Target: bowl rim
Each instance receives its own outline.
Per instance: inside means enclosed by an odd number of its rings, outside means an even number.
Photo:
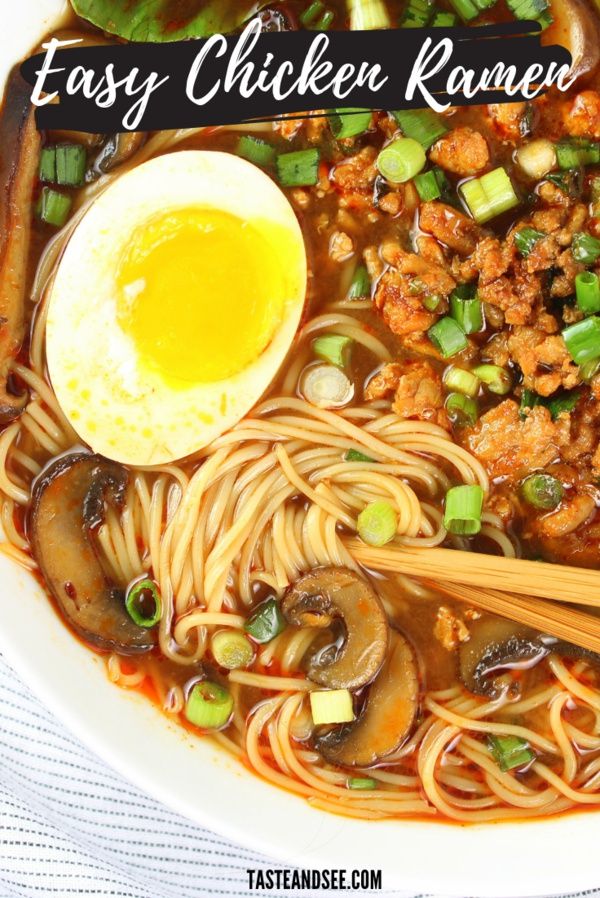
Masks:
[[[537,896],[590,889],[598,885],[594,835],[588,811],[542,820],[464,826],[419,820],[365,821],[348,819],[314,809],[306,801],[259,779],[223,750],[168,720],[152,703],[140,695],[120,689],[109,682],[100,658],[80,643],[64,625],[34,577],[0,553],[0,600],[3,604],[3,621],[0,631],[0,651],[33,693],[96,755],[142,791],[193,822],[281,864],[306,868],[382,868],[383,889],[453,895],[504,896]],[[29,52],[66,7],[66,0],[20,0],[0,38],[0,81],[3,85],[10,66]],[[261,809],[248,826],[248,807]],[[165,755],[175,762],[170,766],[164,764]],[[140,757],[140,736],[146,748]],[[404,849],[396,848],[399,835]]]

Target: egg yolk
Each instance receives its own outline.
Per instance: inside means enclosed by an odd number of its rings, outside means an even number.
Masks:
[[[143,363],[171,382],[209,382],[222,380],[237,374],[258,358],[268,345],[282,320],[289,287],[285,269],[287,252],[280,252],[291,240],[274,231],[275,226],[267,222],[248,223],[227,212],[211,208],[189,208],[169,211],[156,217],[135,232],[117,270],[117,319],[122,331],[133,340],[138,355]]]

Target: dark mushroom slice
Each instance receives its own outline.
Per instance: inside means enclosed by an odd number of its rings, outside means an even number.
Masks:
[[[37,180],[41,139],[36,129],[30,98],[30,88],[17,72],[13,72],[8,82],[3,109],[0,118],[0,425],[8,423],[20,414],[26,402],[26,395],[13,392],[8,383],[10,364],[20,349],[25,333],[25,307],[27,283],[27,265],[31,235],[31,220],[33,191]]]
[[[470,692],[491,697],[497,697],[503,689],[503,683],[499,676],[504,669],[509,668],[530,666],[545,657],[553,647],[545,644],[540,633],[528,627],[503,618],[488,616],[475,621],[470,627],[470,638],[461,644],[459,652],[459,669],[462,682]]]
[[[551,0],[551,11],[554,21],[542,34],[540,42],[544,45],[560,45],[569,50],[572,60],[570,75],[577,78],[593,71],[596,67],[600,58],[600,31],[598,27],[597,14],[593,8],[594,4],[585,0]]]
[[[371,681],[383,663],[387,649],[389,628],[386,615],[380,600],[368,582],[353,571],[345,568],[322,567],[305,574],[289,588],[282,602],[282,610],[289,623],[295,626],[330,626],[336,619],[342,622],[346,633],[343,643],[336,653],[322,652],[314,656],[308,664],[307,675],[314,682],[329,688],[357,689]]]
[[[109,136],[100,150],[90,172],[89,179],[111,171],[130,159],[141,147],[146,139],[143,132],[123,132]]]
[[[106,503],[121,506],[129,480],[126,469],[97,455],[78,453],[61,457],[52,463],[40,476],[34,486],[28,521],[28,532],[33,554],[48,587],[69,624],[89,643],[99,648],[129,654],[147,651],[156,644],[155,633],[134,623],[125,608],[123,587],[111,581],[104,569],[94,542],[93,530],[103,522]]]
[[[388,756],[399,749],[411,732],[418,709],[419,685],[415,655],[407,640],[397,632],[391,629],[389,650],[383,666],[369,689],[368,697],[362,713],[354,723],[334,729],[316,740],[315,746],[325,760],[332,764],[349,767],[368,767],[383,761]]]

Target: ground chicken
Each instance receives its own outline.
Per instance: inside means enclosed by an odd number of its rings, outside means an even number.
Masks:
[[[367,146],[354,155],[337,164],[331,174],[331,179],[335,185],[344,191],[363,191],[370,190],[378,174],[375,162],[377,153],[374,147]]]
[[[459,643],[468,640],[469,636],[469,631],[463,620],[446,606],[443,605],[438,608],[433,632],[435,637],[447,651],[451,651],[455,650]]]
[[[572,136],[600,139],[600,96],[596,91],[586,90],[577,95],[573,100],[566,104],[563,110],[563,121],[566,132]]]
[[[388,363],[376,374],[371,378],[364,392],[365,399],[368,401],[378,400],[388,398],[394,393],[397,388],[404,366],[400,363]]]
[[[584,493],[577,493],[569,495],[559,506],[556,510],[535,519],[533,529],[539,536],[544,537],[556,538],[563,537],[575,531],[580,525],[584,524],[594,511],[596,506],[595,500],[591,495]]]
[[[401,274],[393,268],[389,268],[379,279],[375,295],[375,304],[382,314],[384,321],[393,333],[400,335],[426,331],[436,320],[436,315],[426,310],[419,295],[411,292],[411,286],[412,277]]]
[[[439,241],[460,254],[465,256],[471,254],[475,249],[479,233],[479,228],[472,219],[448,205],[437,201],[430,201],[422,204],[419,211],[419,224],[422,230],[433,235]]]
[[[420,256],[427,261],[441,267],[449,272],[449,265],[445,256],[443,249],[440,245],[433,237],[426,235],[419,235],[416,239],[417,248]]]
[[[508,367],[510,360],[510,354],[508,346],[508,333],[502,332],[493,336],[485,345],[483,355],[486,360],[501,367]]]
[[[540,274],[526,272],[521,265],[517,263],[512,276],[502,276],[487,284],[481,284],[479,290],[480,299],[503,310],[507,324],[526,324],[532,320],[534,306],[541,293],[542,286]]]
[[[501,137],[507,140],[516,141],[522,137],[525,130],[527,119],[527,105],[524,101],[515,103],[489,104],[487,110],[495,129]]]
[[[515,327],[508,339],[508,347],[510,354],[519,366],[524,376],[523,384],[525,388],[533,390],[541,396],[549,396],[560,388],[571,389],[580,383],[580,369],[572,360],[561,335],[548,335],[534,327]]]
[[[314,115],[305,120],[307,138],[312,143],[318,143],[323,139],[324,133],[328,127],[328,119],[326,115],[321,113],[325,113],[325,110],[317,110]]]
[[[560,251],[559,245],[555,237],[551,234],[543,237],[535,241],[528,255],[523,258],[523,266],[526,271],[530,273],[547,271],[556,264]]]
[[[507,477],[515,482],[534,469],[543,468],[559,458],[561,447],[570,440],[569,415],[562,415],[553,423],[549,410],[541,406],[535,407],[522,419],[519,413],[519,406],[514,400],[507,399],[483,415],[474,427],[467,427],[457,431],[457,435],[463,445],[473,453],[486,467],[491,477]]]
[[[486,237],[479,241],[469,261],[479,277],[479,282],[482,286],[491,282],[505,274],[509,269],[515,257],[515,249],[513,243],[501,242],[496,237]]]
[[[345,261],[352,256],[354,249],[353,239],[343,231],[334,231],[331,236],[329,242],[329,254],[331,259],[336,262],[341,262]]]
[[[596,399],[585,389],[581,389],[579,400],[568,416],[570,429],[568,442],[562,447],[561,454],[564,460],[581,467],[587,459],[593,456],[597,449],[600,435],[600,402]],[[565,417],[565,412],[560,417]]]
[[[488,146],[484,138],[479,132],[467,127],[460,127],[452,130],[434,144],[429,153],[429,160],[447,171],[463,176],[475,175],[482,171],[489,165],[490,157]]]
[[[560,298],[564,298],[572,295],[575,291],[575,279],[577,274],[584,270],[584,266],[580,263],[576,262],[570,249],[566,249],[556,258],[555,272],[550,289],[551,296]]]
[[[387,214],[394,216],[398,215],[404,208],[404,190],[395,190],[385,194],[378,200],[378,208]]]
[[[414,279],[412,286],[413,291],[428,295],[448,296],[454,290],[456,283],[446,269],[445,265],[439,265],[431,259],[418,254],[405,252],[397,243],[389,242],[382,246],[381,251],[383,259],[398,270],[402,275],[409,275]]]
[[[275,131],[287,140],[292,140],[299,133],[303,126],[303,120],[296,118],[288,118],[296,114],[292,113],[287,113],[275,121],[273,126]]]
[[[444,406],[445,397],[441,377],[429,362],[424,361],[393,363],[387,365],[371,379],[365,391],[365,397],[368,401],[385,398],[395,394],[392,406],[394,412],[401,418],[422,420],[432,422],[449,430],[450,425]]]

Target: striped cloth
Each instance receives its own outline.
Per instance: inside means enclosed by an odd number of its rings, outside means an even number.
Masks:
[[[86,749],[39,702],[0,657],[0,898],[67,898],[72,895],[114,898],[207,898],[211,896],[268,896],[272,898],[315,898],[316,892],[249,891],[246,868],[282,868],[281,864],[255,854],[187,821],[131,786]],[[600,890],[583,893],[590,898],[600,898]],[[383,898],[401,893],[377,892]],[[343,893],[330,891],[320,893],[329,896]]]
[[[23,684],[0,655],[0,898],[46,898],[76,895],[100,898],[203,898],[210,896],[268,896],[272,898],[315,896],[315,892],[249,891],[246,868],[282,868],[281,864],[255,854],[187,821],[136,789],[96,758],[55,719]]]

